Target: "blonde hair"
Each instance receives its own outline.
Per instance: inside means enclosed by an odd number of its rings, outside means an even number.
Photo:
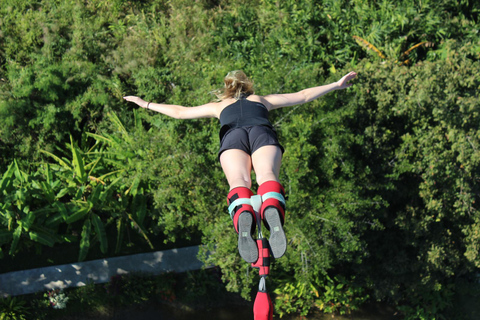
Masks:
[[[253,87],[253,83],[246,75],[243,71],[239,70],[229,72],[225,77],[224,80],[225,85],[223,89],[218,90],[216,94],[218,99],[221,100],[232,98],[239,99],[242,94],[246,94],[248,95],[254,93]]]

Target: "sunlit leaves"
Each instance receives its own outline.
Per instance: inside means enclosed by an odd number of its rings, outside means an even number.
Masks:
[[[480,240],[478,209],[480,149],[477,70],[480,53],[478,29],[478,1],[431,0],[417,1],[272,0],[190,1],[5,1],[0,8],[0,173],[0,236],[1,252],[14,254],[27,246],[49,246],[70,240],[79,250],[79,258],[85,259],[96,246],[104,253],[119,252],[133,230],[151,248],[153,236],[164,236],[166,243],[191,238],[204,243],[211,253],[207,261],[221,267],[228,289],[242,292],[246,298],[255,279],[236,254],[236,237],[225,209],[226,183],[217,158],[217,119],[178,121],[126,104],[120,97],[134,93],[150,101],[195,106],[214,100],[209,92],[222,86],[222,76],[234,69],[244,69],[254,81],[257,94],[292,92],[338,79],[339,74],[352,68],[359,73],[353,88],[331,94],[307,105],[272,111],[271,118],[285,148],[281,178],[288,194],[286,228],[290,243],[287,255],[274,266],[289,279],[303,278],[300,284],[287,283],[284,288],[310,293],[309,282],[318,274],[344,275],[372,289],[375,299],[402,300],[412,304],[444,306],[438,297],[449,298],[453,277],[469,273],[478,268]],[[311,307],[307,300],[298,303],[304,309]],[[374,53],[370,55],[352,36]],[[321,285],[337,288],[328,281]],[[317,304],[325,309],[324,300]]]

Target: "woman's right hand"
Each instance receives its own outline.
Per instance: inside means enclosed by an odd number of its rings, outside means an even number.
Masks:
[[[146,107],[148,103],[149,102],[147,102],[140,98],[135,96],[126,96],[122,98],[126,100],[127,101],[132,102],[138,105],[143,108],[147,108]]]
[[[357,73],[352,71],[340,79],[337,83],[339,89],[344,89],[349,87],[353,85],[353,84],[348,82],[353,79],[357,76]]]

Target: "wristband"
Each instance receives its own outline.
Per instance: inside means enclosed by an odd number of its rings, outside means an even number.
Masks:
[[[150,102],[148,102],[147,105],[146,109],[149,109],[149,106]]]

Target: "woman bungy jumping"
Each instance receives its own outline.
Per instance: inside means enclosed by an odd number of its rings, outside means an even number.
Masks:
[[[135,96],[125,96],[125,100],[135,103],[141,107],[178,119],[218,118],[220,122],[220,148],[218,157],[230,188],[228,195],[229,212],[235,229],[238,234],[238,249],[242,258],[249,263],[255,263],[260,255],[257,244],[253,237],[257,223],[250,199],[254,194],[251,189],[251,171],[254,170],[258,185],[257,194],[263,199],[258,215],[271,234],[268,240],[271,254],[275,258],[280,258],[286,252],[287,241],[283,226],[285,219],[285,207],[284,190],[279,180],[280,167],[284,150],[278,140],[277,135],[267,116],[271,110],[307,103],[335,90],[344,89],[352,85],[348,82],[358,75],[352,71],[336,82],[320,86],[308,88],[295,93],[260,95],[254,94],[253,83],[243,71],[237,70],[228,73],[224,79],[224,87],[218,95],[219,101],[193,107],[149,102]]]

